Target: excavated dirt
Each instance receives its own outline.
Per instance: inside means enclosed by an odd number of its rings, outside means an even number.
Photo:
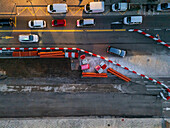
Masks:
[[[24,59],[0,59],[0,71],[6,71],[7,76],[10,77],[69,77],[70,75],[70,74],[75,77],[79,77],[81,72],[79,71],[71,71],[71,66],[70,59],[45,59],[47,58],[40,59],[42,58],[30,59],[26,58]]]

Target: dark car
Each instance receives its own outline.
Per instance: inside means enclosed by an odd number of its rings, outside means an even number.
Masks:
[[[118,55],[122,57],[125,57],[126,53],[126,51],[122,50],[109,46],[107,49],[108,54],[109,53]]]
[[[0,19],[0,26],[13,26],[14,22],[12,19],[13,18],[8,18],[10,19]]]
[[[66,26],[66,20],[64,19],[60,19],[56,20],[52,20],[52,26],[55,27],[62,27]]]

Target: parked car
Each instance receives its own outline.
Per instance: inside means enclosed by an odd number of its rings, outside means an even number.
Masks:
[[[130,16],[128,17],[124,17],[123,22],[125,25],[131,25],[142,24],[142,20],[143,20],[142,16]]]
[[[7,19],[0,19],[0,26],[11,26],[12,27],[14,23],[13,19],[11,18]]]
[[[93,19],[80,19],[78,20],[77,21],[77,27],[90,27],[95,26],[95,20]]]
[[[112,5],[112,11],[126,11],[128,8],[128,3],[116,3]]]
[[[101,2],[90,2],[84,6],[84,9],[85,13],[100,13],[104,12],[104,2],[103,1]]]
[[[68,9],[67,4],[51,4],[53,5],[48,5],[47,8],[48,12],[51,13],[67,13],[68,11]]]
[[[55,27],[62,27],[66,26],[66,20],[64,19],[60,19],[56,20],[52,20],[52,26]]]
[[[161,3],[157,5],[157,11],[170,11],[170,3]]]
[[[126,53],[126,51],[119,49],[109,46],[107,49],[107,51],[108,53],[117,55],[123,57],[125,57]]]
[[[38,42],[39,40],[39,36],[35,34],[28,34],[24,35],[19,35],[19,41],[22,42],[32,43],[33,42]]]
[[[28,22],[28,26],[31,28],[45,28],[46,26],[46,21],[42,20],[31,20]]]

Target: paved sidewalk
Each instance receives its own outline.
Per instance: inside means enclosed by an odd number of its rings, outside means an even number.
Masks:
[[[127,67],[137,72],[150,76],[154,77],[153,78],[158,76],[165,77],[169,77],[170,75],[170,59],[166,59],[170,56],[158,55],[153,55],[147,56],[141,55],[138,55],[134,56],[128,56],[124,58],[118,57],[106,57],[106,58],[111,60],[122,65]],[[112,68],[125,75],[128,76],[135,78],[138,78],[139,76],[120,67],[111,63],[104,61],[109,68]],[[85,72],[95,72],[95,66],[99,65],[103,60],[98,58],[92,57],[88,57],[90,55],[87,55],[87,58],[88,62],[90,65],[90,69]],[[107,71],[105,68],[104,73],[108,72]],[[77,63],[77,69],[79,68]]]
[[[165,121],[161,118],[107,118],[103,119],[97,118],[92,118],[87,117],[83,118],[47,118],[37,119],[33,118],[17,119],[1,119],[0,122],[0,127],[7,128],[39,128],[62,128],[103,128],[162,128],[162,123]],[[169,123],[165,122],[167,125],[168,127],[168,124]],[[166,128],[168,128],[167,126]]]

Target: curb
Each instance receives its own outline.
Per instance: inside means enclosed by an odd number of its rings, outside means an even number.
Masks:
[[[76,50],[90,55],[93,56],[97,57],[106,61],[108,61],[108,62],[123,68],[124,69],[125,69],[139,76],[141,76],[153,82],[161,85],[165,88],[169,90],[170,90],[164,83],[161,83],[161,82],[154,79],[143,74],[137,72],[131,69],[129,69],[129,68],[119,64],[119,63],[114,62],[104,57],[93,53],[79,48],[65,48],[51,47],[43,48],[40,47],[36,48],[0,48],[0,50],[6,50],[4,51],[9,50],[14,50],[12,51],[19,50]]]
[[[143,30],[135,29],[130,29],[127,31],[132,32],[137,32],[146,36],[147,37],[148,37],[161,44],[167,47],[168,48],[170,48],[170,44],[169,46],[168,44],[153,36],[142,31]]]

